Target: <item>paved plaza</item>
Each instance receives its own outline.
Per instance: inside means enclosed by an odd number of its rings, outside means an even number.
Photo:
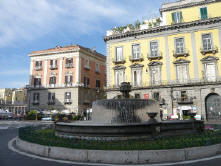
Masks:
[[[0,165],[3,166],[31,166],[29,165],[36,166],[40,166],[38,165],[45,166],[56,166],[83,165],[81,164],[73,164],[60,163],[53,161],[49,161],[38,159],[34,157],[30,157],[16,153],[8,149],[8,143],[11,139],[15,138],[18,134],[18,128],[21,127],[29,125],[38,125],[42,123],[43,122],[37,122],[39,123],[33,122],[12,121],[0,121]],[[204,166],[211,166],[209,165],[216,166],[220,166],[221,161],[221,157],[219,158],[213,159],[206,161],[193,162],[173,164],[162,164],[164,165],[185,166],[199,166],[197,165]],[[91,165],[95,165],[97,164],[93,164]]]

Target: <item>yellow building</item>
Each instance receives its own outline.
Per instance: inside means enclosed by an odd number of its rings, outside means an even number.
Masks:
[[[13,113],[15,115],[24,115],[26,113],[27,107],[27,93],[26,89],[22,88],[20,89],[16,89],[2,88],[4,89],[0,89],[0,109],[6,110]]]
[[[119,95],[119,86],[121,82],[131,82],[133,89],[132,94],[138,98],[152,98],[158,100],[167,114],[168,115],[180,113],[181,114],[191,110],[202,116],[202,118],[210,120],[221,120],[221,40],[221,1],[217,0],[180,0],[180,1],[163,4],[160,10],[161,17],[150,20],[144,20],[142,25],[137,22],[135,26],[129,25],[124,27],[114,28],[108,31],[104,39],[106,43],[107,65],[107,86],[108,90],[107,97],[112,98]]]

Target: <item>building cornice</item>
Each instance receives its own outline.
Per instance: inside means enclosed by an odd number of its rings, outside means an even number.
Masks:
[[[197,26],[207,25],[216,23],[220,23],[221,21],[221,17],[214,17],[216,18],[212,18],[205,20],[200,20],[184,23],[174,24],[172,25],[162,26],[154,28],[142,30],[133,31],[125,33],[113,35],[104,37],[104,41],[106,42],[112,40],[120,39],[130,37],[134,37],[142,35],[149,34],[157,33],[169,31],[171,30],[184,29]]]
[[[198,2],[193,2],[185,4],[180,5],[179,2],[174,2],[178,4],[179,5],[175,5],[170,7],[162,8],[160,9],[160,13],[168,11],[176,10],[178,9],[187,8],[191,7],[204,5],[212,3],[218,2],[221,0],[208,0],[204,1]]]

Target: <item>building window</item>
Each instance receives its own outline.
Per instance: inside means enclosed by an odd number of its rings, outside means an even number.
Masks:
[[[156,85],[160,84],[161,80],[161,67],[159,66],[151,66],[150,69],[151,85]]]
[[[34,78],[34,87],[40,87],[41,85],[41,78]]]
[[[100,89],[101,85],[100,84],[100,80],[96,80],[96,89]]]
[[[73,58],[67,58],[66,61],[66,68],[72,68],[73,66]]]
[[[184,53],[185,47],[184,42],[184,38],[178,38],[176,39],[175,40],[175,52],[176,54],[180,54]]]
[[[142,84],[142,69],[132,69],[132,81],[133,79],[132,83],[133,81],[133,86],[136,87],[143,85]]]
[[[56,84],[56,76],[51,76],[49,82],[50,86],[52,86]]]
[[[188,81],[188,65],[184,64],[186,65],[178,65],[176,66],[177,76],[177,81],[180,83],[184,83]]]
[[[188,97],[187,94],[187,92],[185,91],[181,91],[181,101],[186,101]]]
[[[90,79],[88,77],[84,77],[84,87],[89,87],[90,85]]]
[[[86,69],[90,69],[89,62],[89,60],[87,59],[85,59],[85,63],[84,66]]]
[[[64,103],[67,104],[71,104],[72,103],[71,98],[71,92],[65,92],[65,99]]]
[[[100,73],[100,65],[96,63],[96,72],[99,73]]]
[[[136,45],[132,45],[132,59],[140,59],[141,58],[140,45],[141,44],[134,44]]]
[[[151,57],[157,57],[158,55],[158,43],[159,42],[154,41],[150,42],[150,45]]]
[[[208,51],[208,50],[212,50],[212,39],[211,34],[203,34],[202,36],[203,50]]]
[[[66,75],[65,78],[65,82],[66,86],[68,86],[72,84],[72,75]]]
[[[123,48],[121,47],[116,47],[116,55],[115,59],[116,57],[116,62],[119,62],[123,61]]]
[[[36,61],[35,68],[37,70],[41,70],[42,68],[42,61]]]
[[[135,99],[140,99],[140,94],[135,94]]]
[[[207,19],[208,19],[208,14],[207,7],[204,7],[200,8],[200,16],[202,20]]]
[[[51,104],[55,104],[55,93],[50,93],[49,91],[48,96],[48,104],[51,105]]]
[[[34,105],[39,104],[40,96],[40,94],[38,93],[34,93],[33,96],[33,103]]]
[[[181,23],[183,19],[182,14],[182,12],[173,12],[172,15],[172,22],[173,24],[180,23]]]
[[[161,100],[160,99],[160,97],[159,92],[154,92],[153,95],[153,99],[157,101]]]
[[[57,60],[55,59],[51,60],[50,61],[50,69],[56,69],[57,67]]]
[[[205,77],[207,81],[216,81],[216,64],[213,62],[209,63],[205,63]]]
[[[124,77],[125,73],[124,72],[126,71],[122,70],[115,70],[115,85],[116,87],[120,87],[121,83],[124,82]]]

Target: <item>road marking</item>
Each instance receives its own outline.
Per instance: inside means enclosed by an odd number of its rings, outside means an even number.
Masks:
[[[86,163],[70,161],[61,160],[49,158],[37,156],[37,155],[30,154],[23,151],[21,151],[17,149],[13,146],[13,144],[16,140],[17,138],[18,137],[14,138],[8,142],[8,148],[13,151],[19,154],[27,156],[32,158],[39,159],[47,161],[51,161],[59,163],[70,164],[84,165],[99,166],[125,166],[125,163],[124,165],[116,164],[110,164],[92,163]],[[221,155],[217,155],[217,156],[205,158],[201,159],[185,161],[178,162],[174,163],[170,163],[154,164],[145,164],[129,165],[132,166],[164,166],[179,165],[190,164],[195,163],[208,161],[221,158]]]
[[[6,126],[8,127],[0,127],[0,130],[6,130],[10,127]]]

